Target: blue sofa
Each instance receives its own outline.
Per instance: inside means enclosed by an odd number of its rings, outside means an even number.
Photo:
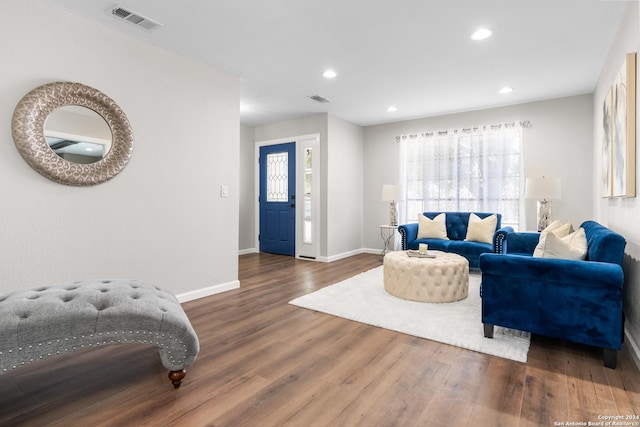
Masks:
[[[586,221],[581,224],[587,239],[588,252],[585,260],[571,260],[531,257],[539,238],[539,233],[507,233],[505,254],[484,254],[480,256],[482,311],[485,337],[492,338],[494,325],[515,329],[603,348],[604,366],[614,369],[616,365],[617,353],[623,343],[623,275],[622,264],[626,242],[622,236],[594,221]]]
[[[452,252],[460,255],[466,258],[469,262],[469,268],[479,268],[479,256],[484,253],[501,253],[503,250],[503,242],[508,233],[513,231],[513,227],[507,227],[501,228],[501,214],[496,214],[497,218],[497,225],[492,244],[478,242],[464,241],[466,236],[468,223],[471,212],[444,212],[446,216],[447,237],[451,240],[437,239],[417,239],[418,233],[418,223],[412,223],[401,225],[397,228],[401,236],[402,246],[402,250],[406,250],[410,249],[417,250],[420,243],[428,243],[429,249],[447,252]],[[443,212],[425,212],[423,213],[428,219],[433,219]],[[494,214],[482,212],[473,212],[473,213],[482,219]]]

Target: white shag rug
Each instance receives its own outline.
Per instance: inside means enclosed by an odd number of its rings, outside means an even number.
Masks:
[[[485,338],[481,321],[480,274],[470,273],[469,292],[468,297],[460,301],[448,303],[428,303],[405,300],[391,295],[383,287],[383,267],[381,266],[290,301],[290,304],[367,324],[488,354],[525,363],[530,344],[530,333],[501,327],[495,325],[493,339]]]

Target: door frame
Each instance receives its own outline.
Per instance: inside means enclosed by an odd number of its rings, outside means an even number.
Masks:
[[[320,133],[290,137],[255,142],[254,183],[254,212],[255,248],[259,253],[260,211],[259,195],[260,187],[260,166],[259,162],[260,148],[265,146],[295,142],[296,163],[295,167],[296,179],[295,237],[295,258],[318,260],[320,253],[320,190],[321,172],[320,153]],[[303,236],[304,216],[302,199],[304,194],[304,150],[307,146],[313,148],[314,152],[312,159],[313,178],[312,183],[312,191],[314,195],[312,207],[312,227],[313,243],[309,244],[303,243]]]

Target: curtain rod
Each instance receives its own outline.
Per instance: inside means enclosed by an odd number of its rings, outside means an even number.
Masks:
[[[531,122],[527,120],[528,121],[513,122],[501,124],[478,126],[467,128],[449,130],[439,131],[433,131],[423,132],[420,134],[414,134],[395,136],[396,142],[408,139],[415,139],[419,137],[431,137],[435,135],[440,136],[446,135],[450,132],[455,134],[459,132],[464,133],[469,133],[481,130],[493,130],[503,128],[512,128],[518,125],[524,128],[531,128],[532,126]]]

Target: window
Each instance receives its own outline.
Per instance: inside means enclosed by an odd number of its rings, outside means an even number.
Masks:
[[[313,218],[312,214],[313,190],[312,181],[313,175],[312,148],[308,147],[304,149],[304,163],[305,167],[304,172],[304,185],[303,216],[304,214],[303,223],[303,243],[309,244],[313,243],[313,231],[312,222]]]
[[[417,214],[426,211],[466,211],[497,212],[502,214],[502,226],[510,225],[519,230],[520,211],[522,127],[515,124],[488,126],[477,128],[446,131],[404,136],[399,137],[401,156],[401,175],[400,180],[402,191],[400,203],[400,223],[417,221]]]

